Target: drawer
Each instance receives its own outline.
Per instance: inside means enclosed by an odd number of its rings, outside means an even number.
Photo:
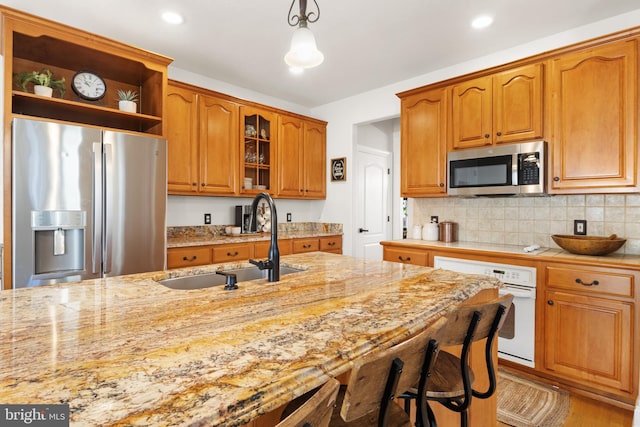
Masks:
[[[325,237],[321,237],[319,243],[320,250],[335,253],[341,253],[342,245],[342,236],[329,236]]]
[[[566,267],[547,266],[547,286],[554,288],[577,291],[626,297],[633,297],[634,293],[634,274],[623,271],[618,272]]]
[[[383,259],[387,261],[399,262],[409,264],[413,264],[423,266],[428,266],[428,253],[424,251],[402,248],[393,248],[385,247],[384,250]]]
[[[254,253],[253,257],[258,259],[267,258],[270,245],[270,241],[260,241],[254,243]],[[288,255],[292,253],[291,239],[285,239],[283,240],[278,240],[278,246],[280,255]]]
[[[246,260],[250,258],[250,248],[249,244],[245,243],[246,244],[226,245],[214,246],[212,250],[213,252],[213,259],[215,263],[235,261],[242,260]]]
[[[293,253],[299,253],[310,252],[319,250],[319,239],[315,238],[311,239],[293,239]]]
[[[175,248],[171,248],[167,249],[167,268],[171,269],[174,268],[203,265],[212,263],[212,257],[211,248],[207,246],[208,247],[197,247]]]

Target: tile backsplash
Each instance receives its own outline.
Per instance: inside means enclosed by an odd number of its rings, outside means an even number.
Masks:
[[[458,223],[458,241],[522,245],[538,244],[543,247],[559,248],[551,238],[551,234],[573,234],[574,220],[587,220],[587,235],[607,236],[614,233],[628,241],[617,253],[640,254],[640,194],[621,195],[615,194],[603,194],[601,195],[557,195],[545,197],[455,198],[422,198],[413,200],[412,224],[424,224],[429,222],[432,215],[437,215],[440,221],[453,221]]]

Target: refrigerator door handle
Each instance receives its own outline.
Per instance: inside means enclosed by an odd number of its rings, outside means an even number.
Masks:
[[[113,177],[113,145],[110,143],[104,142],[105,158],[105,192],[106,196],[105,201],[105,207],[103,215],[105,234],[105,240],[104,271],[105,275],[111,272],[112,258],[112,230],[110,224],[110,220],[107,216],[109,209],[113,209],[113,189],[112,189],[114,180]]]
[[[103,206],[102,183],[102,144],[99,142],[93,142],[93,152],[94,156],[93,163],[93,184],[94,188],[93,195],[93,237],[92,266],[92,274],[100,273],[101,267],[101,263],[102,221]]]

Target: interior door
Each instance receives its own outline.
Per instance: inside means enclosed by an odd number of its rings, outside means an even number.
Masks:
[[[390,183],[391,153],[362,146],[358,146],[356,177],[357,181],[356,202],[356,229],[354,246],[355,250],[355,256],[376,260],[383,260],[383,249],[379,241],[390,239],[391,229],[391,198],[390,194],[391,188]]]

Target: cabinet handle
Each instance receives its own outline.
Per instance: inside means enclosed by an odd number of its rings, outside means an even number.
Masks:
[[[204,186],[202,187],[206,186],[206,183],[202,183],[201,186]]]
[[[444,187],[444,183],[440,183],[439,185],[440,187]]]
[[[490,134],[486,134],[483,136],[487,139],[490,138]]]
[[[303,249],[306,249],[311,248],[311,244],[305,244],[304,246],[303,244]]]
[[[407,262],[411,261],[411,257],[404,258],[403,256],[398,256],[399,260],[402,262]]]
[[[548,300],[547,303],[548,305],[552,306],[554,305],[554,301],[552,300]]]
[[[227,256],[230,257],[234,257],[239,255],[238,251],[237,251],[233,253],[229,252],[227,252]]]
[[[592,281],[591,283],[587,283],[583,282],[580,278],[577,278],[575,281],[575,282],[584,286],[595,286],[599,285],[599,281],[597,280]]]
[[[183,261],[186,261],[191,262],[196,260],[197,258],[197,256],[193,255],[195,256],[193,256],[189,258],[185,256],[183,257]]]
[[[197,186],[197,183],[193,182],[192,185],[192,186],[196,187],[194,186]]]
[[[553,178],[553,180],[557,182],[558,180],[559,182],[560,178],[556,176],[556,177]]]
[[[498,131],[500,132],[498,132],[495,134],[499,137],[502,136],[502,132]]]
[[[327,245],[329,246],[333,246],[337,243],[335,242],[328,242]]]
[[[370,231],[368,229],[360,228],[358,229],[359,233],[368,232]]]

